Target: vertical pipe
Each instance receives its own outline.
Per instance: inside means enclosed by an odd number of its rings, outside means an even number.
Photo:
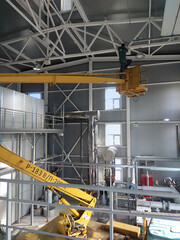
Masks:
[[[138,173],[137,162],[135,162],[135,169],[134,167],[135,175],[135,186],[137,190],[138,187]]]
[[[95,163],[98,163],[97,148],[97,142],[98,130],[98,126],[97,121],[94,117],[93,125],[93,129],[94,133],[93,137],[94,137],[93,143],[94,151],[94,159]],[[99,174],[98,176],[99,170],[98,172],[98,167],[96,164],[95,169],[95,176],[96,176],[95,180],[95,184],[96,184],[98,183],[99,185]]]
[[[35,126],[36,130],[38,127],[37,123],[38,125],[38,117],[37,104],[37,98],[35,102],[36,104],[35,116],[36,118],[36,128]]]
[[[48,111],[48,83],[44,83],[44,108],[46,114]]]
[[[92,84],[89,84],[89,111],[92,111],[93,109],[93,91]],[[89,73],[92,73],[93,71],[93,63],[91,59],[89,61]]]
[[[26,140],[25,141],[26,135],[24,135],[26,134],[22,135],[22,145],[21,152],[21,156],[24,157],[25,153],[24,155],[26,146],[25,142]],[[24,197],[24,193],[23,195],[24,191],[24,186],[22,182],[21,187],[21,199],[25,198]],[[21,207],[20,212],[21,210],[20,214],[23,215],[23,209],[24,207],[22,203]],[[24,178],[24,174],[22,173],[20,173],[21,179],[23,182]]]
[[[92,119],[90,116],[89,121],[89,133],[88,131],[89,137],[89,157],[90,163],[93,163],[93,159],[92,138],[93,137],[92,134]],[[92,111],[93,109],[93,95],[92,84],[89,84],[89,111]],[[91,166],[89,172],[90,180],[90,184],[93,184],[94,182],[94,177],[93,179],[94,171],[94,166]],[[89,61],[89,73],[92,73],[93,71],[93,64],[91,58]]]
[[[24,93],[23,98],[23,115],[22,113],[23,121],[23,126],[22,127],[23,129],[26,128],[26,106],[25,108],[26,101],[26,97]]]
[[[64,139],[65,125],[64,113],[65,111],[65,103],[62,107],[62,128],[63,132],[62,141],[62,146],[61,150],[62,152],[62,156],[61,160],[63,163],[64,159],[64,154],[65,156],[64,152],[65,154],[64,147]],[[63,165],[61,172],[61,175],[63,179],[64,177],[64,167]]]
[[[111,210],[110,217],[110,240],[111,240],[115,239],[113,237],[113,216],[114,218],[112,211],[113,213],[113,192],[111,192],[113,191],[109,192],[110,198],[110,212]]]
[[[83,160],[83,139],[82,130],[83,132],[82,127],[82,120],[80,123],[80,161],[82,164]],[[81,183],[82,185],[83,174],[82,167],[80,170],[81,179]]]
[[[130,100],[127,96],[126,98],[126,122],[127,138],[127,165],[130,165],[131,163],[131,141],[130,136],[131,138],[130,131]],[[128,173],[127,171],[128,180],[131,176],[130,168],[128,168]]]
[[[94,152],[94,148],[93,133],[93,117],[91,117],[93,116],[89,117],[88,134],[89,136],[88,137],[89,145],[88,143],[89,149],[89,162],[91,163],[95,163]],[[90,184],[95,184],[95,166],[93,165],[94,166],[90,166],[89,172],[90,178]]]
[[[16,219],[17,223],[20,223],[21,209],[21,203],[15,203],[16,209],[15,208],[16,214]],[[17,137],[17,141],[16,148],[17,146],[16,152],[20,157],[21,155],[21,134],[18,134]],[[21,186],[22,185],[17,183],[16,186],[16,197],[18,197],[18,199],[21,199],[20,188]],[[20,178],[21,174],[20,176],[20,171],[16,171],[18,170],[15,171],[17,180],[21,180]]]
[[[7,195],[6,210],[6,240],[11,240],[11,229],[7,226],[11,226],[12,216],[12,202],[10,201],[12,197],[12,183],[9,183],[8,181],[7,186]]]
[[[22,137],[20,133],[19,136],[19,156],[22,156]],[[17,222],[20,223],[21,213],[21,203],[18,203],[18,211]],[[20,187],[21,189],[21,184],[19,184],[18,187],[18,198],[21,199],[21,194]],[[18,172],[18,180],[21,180],[22,173],[19,171]]]
[[[92,163],[92,158],[91,143],[91,125],[90,121],[91,121],[89,117],[88,126],[88,151],[89,163]],[[93,183],[92,175],[93,173],[93,166],[90,166],[89,169],[89,184],[92,185]]]
[[[35,160],[36,152],[35,153],[36,149],[36,135],[34,132],[33,137],[33,152],[32,163],[35,164]],[[33,225],[34,221],[34,207],[32,203],[31,208],[31,225]],[[34,185],[31,185],[31,200],[34,201]],[[31,180],[34,181],[34,179]]]
[[[48,153],[47,155],[48,150],[47,152],[48,145],[47,147],[48,143],[47,136],[47,131],[45,134],[45,141],[44,154],[45,159],[47,159],[47,158]],[[47,164],[45,160],[45,170],[47,170]],[[53,153],[54,155],[54,152]]]

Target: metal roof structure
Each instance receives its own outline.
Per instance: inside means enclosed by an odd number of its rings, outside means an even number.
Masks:
[[[0,31],[0,72],[34,72],[33,68],[40,65],[40,72],[49,71],[55,71],[65,67],[79,65],[86,63],[91,59],[96,62],[118,61],[117,48],[122,42],[126,43],[130,50],[129,57],[136,61],[160,62],[169,61],[180,61],[180,36],[176,30],[176,35],[161,36],[163,20],[166,24],[172,16],[164,15],[165,9],[167,13],[166,5],[170,0],[70,0],[72,4],[71,10],[63,11],[61,4],[64,0],[2,0],[0,3],[0,22],[1,26]],[[177,6],[180,2],[176,0],[176,5],[174,5],[174,13],[177,18],[173,21],[178,21],[179,14]],[[135,59],[138,52],[144,53],[145,59]],[[174,27],[173,22],[170,27]]]

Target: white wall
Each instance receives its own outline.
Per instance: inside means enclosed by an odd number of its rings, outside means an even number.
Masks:
[[[43,128],[44,122],[44,100],[36,99],[24,94],[8,89],[0,87],[0,144],[3,146],[28,160],[32,160],[32,150],[33,134],[1,134],[1,129],[25,129],[36,129]],[[44,158],[44,136],[36,134],[36,158]],[[19,185],[20,193],[21,198],[26,199],[30,199],[30,195],[31,191],[30,186],[24,185]],[[6,201],[0,201],[0,222],[5,224],[6,214]],[[14,179],[18,179],[18,175],[17,171],[13,171],[13,174],[9,173],[4,175],[1,175],[0,178]],[[0,197],[6,197],[7,192],[6,189],[6,184],[0,182]],[[17,207],[13,203],[12,214],[12,222],[16,221],[17,215]],[[29,211],[29,205],[24,204],[21,208],[21,216],[25,214]],[[13,184],[13,196],[18,198],[17,191],[17,185]],[[31,178],[23,174],[20,174],[20,180],[31,180]],[[10,167],[0,162],[0,175],[3,168],[11,169]],[[37,199],[40,195],[41,191],[37,191]]]

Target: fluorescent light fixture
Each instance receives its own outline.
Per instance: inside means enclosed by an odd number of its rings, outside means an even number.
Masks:
[[[143,59],[145,56],[145,54],[141,52],[138,52],[136,56],[137,59]]]
[[[50,65],[51,64],[51,60],[50,59],[46,59],[44,62],[45,65]]]
[[[171,120],[169,118],[165,118],[164,120],[165,122],[169,122]]]
[[[41,68],[40,64],[37,63],[33,68],[33,70],[38,71],[42,70],[41,69]]]

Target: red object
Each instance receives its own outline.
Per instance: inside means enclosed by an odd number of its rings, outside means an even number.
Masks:
[[[110,177],[105,177],[105,181],[109,181],[110,183]],[[115,177],[113,177],[112,176],[111,181],[115,181]]]
[[[153,186],[153,176],[149,174],[142,174],[141,177],[141,186]],[[148,200],[152,199],[151,198],[151,196],[143,196]]]
[[[141,186],[153,186],[153,176],[149,174],[142,174],[141,177]]]

